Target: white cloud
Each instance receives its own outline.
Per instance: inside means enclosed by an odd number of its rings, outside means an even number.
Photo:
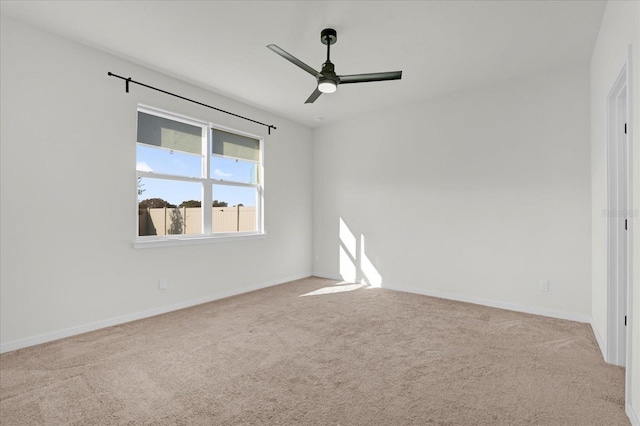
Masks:
[[[232,175],[231,173],[226,173],[222,171],[219,169],[215,169],[213,174],[219,177],[226,178],[233,176]]]
[[[136,165],[136,170],[140,171],[149,172],[153,172],[152,168],[149,166],[144,162],[137,162]]]

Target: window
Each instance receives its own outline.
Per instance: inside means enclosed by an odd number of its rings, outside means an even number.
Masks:
[[[184,240],[223,236],[262,234],[263,171],[262,164],[262,139],[211,124],[144,107],[138,107],[136,162],[138,201],[138,242],[165,240]]]

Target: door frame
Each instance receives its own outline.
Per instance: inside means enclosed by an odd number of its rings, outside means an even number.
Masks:
[[[632,229],[633,223],[631,214],[633,189],[632,182],[632,104],[632,93],[631,46],[629,46],[624,63],[607,98],[606,106],[607,134],[607,313],[607,362],[626,367],[625,401],[629,401],[631,372],[630,367],[631,343],[632,275],[631,271]],[[625,314],[627,318],[627,327],[624,322]],[[624,123],[626,123],[626,135],[624,131]]]

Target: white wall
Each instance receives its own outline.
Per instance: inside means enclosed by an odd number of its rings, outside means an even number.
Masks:
[[[591,169],[592,191],[592,311],[594,325],[606,345],[607,337],[607,222],[601,211],[607,209],[606,99],[627,57],[628,46],[632,44],[632,87],[634,102],[633,108],[632,133],[632,211],[640,212],[640,46],[640,3],[636,1],[623,2],[617,1],[608,1],[591,62]],[[632,337],[632,353],[630,365],[626,365],[631,373],[631,396],[627,410],[632,410],[637,425],[640,412],[640,254],[640,224],[636,215],[631,221],[632,235],[632,290],[633,316],[630,322]]]
[[[589,69],[587,63],[541,76],[525,78],[365,116],[314,130],[314,275],[352,279],[353,273],[348,254],[340,254],[340,244],[365,270],[356,277],[381,281],[384,286],[587,321],[590,313]],[[550,281],[550,292],[539,292],[539,280]],[[365,253],[359,254],[358,240],[364,237]],[[344,222],[341,241],[340,220]]]
[[[1,28],[1,288],[1,337],[2,351],[230,294],[311,274],[311,131],[303,126],[193,86],[88,47],[30,28],[3,16]],[[265,136],[265,180],[266,238],[169,248],[134,249],[132,244],[136,231],[135,125],[138,102]],[[126,95],[123,81],[107,76],[109,70],[279,127],[266,137],[266,128],[136,86]],[[157,289],[159,278],[167,278],[169,289],[161,292]],[[38,215],[43,206],[55,206],[47,216]]]

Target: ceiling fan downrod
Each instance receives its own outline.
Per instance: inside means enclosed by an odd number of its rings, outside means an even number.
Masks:
[[[327,62],[330,62],[330,47],[331,45],[336,43],[337,39],[337,33],[335,29],[329,28],[327,28],[321,31],[321,42],[326,45],[327,45]]]

